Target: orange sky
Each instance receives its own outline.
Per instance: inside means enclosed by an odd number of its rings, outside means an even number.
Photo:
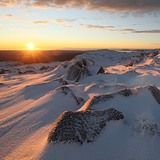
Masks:
[[[34,44],[35,49],[49,50],[54,49],[102,49],[106,48],[113,49],[129,48],[134,49],[140,49],[144,48],[149,49],[156,48],[160,48],[160,11],[156,7],[155,0],[152,5],[155,6],[150,8],[146,6],[139,8],[135,5],[133,7],[132,1],[128,0],[128,6],[119,5],[116,9],[113,4],[108,5],[105,0],[98,1],[96,0],[99,5],[95,6],[96,4],[89,0],[88,2],[90,5],[84,3],[82,8],[78,8],[79,1],[75,1],[76,9],[71,4],[70,8],[63,7],[72,2],[68,0],[62,3],[56,4],[56,1],[52,0],[53,5],[54,3],[58,7],[46,6],[48,0],[42,3],[38,3],[35,5],[31,4],[25,5],[23,0],[20,6],[17,0],[13,2],[0,2],[0,50],[23,49],[28,49],[27,44],[30,43]],[[158,0],[156,4],[159,4]]]

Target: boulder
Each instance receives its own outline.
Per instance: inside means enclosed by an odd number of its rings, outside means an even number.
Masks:
[[[83,59],[78,61],[77,61],[72,65],[69,67],[67,74],[67,80],[73,80],[77,82],[82,78],[90,75],[90,73],[88,69],[87,68],[87,62]]]
[[[105,69],[104,71],[103,67],[100,67],[99,72],[98,70],[97,74],[105,74]]]

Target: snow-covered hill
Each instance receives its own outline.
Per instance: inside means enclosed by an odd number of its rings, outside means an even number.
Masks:
[[[20,160],[24,159],[31,160],[67,160],[98,160],[96,159],[105,160],[107,159],[114,160],[120,159],[127,160],[139,159],[144,160],[159,160],[160,154],[159,150],[160,144],[160,51],[156,50],[150,51],[143,51],[128,53],[120,52],[109,50],[98,50],[79,55],[70,61],[62,62],[55,62],[47,64],[36,64],[26,65],[16,62],[0,62],[0,159],[9,160]]]

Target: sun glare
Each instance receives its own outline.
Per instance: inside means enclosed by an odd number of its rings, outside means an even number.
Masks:
[[[27,45],[27,49],[30,50],[35,50],[35,47],[33,43],[28,43]]]

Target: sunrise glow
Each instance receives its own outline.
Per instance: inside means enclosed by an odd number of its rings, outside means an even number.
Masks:
[[[73,1],[67,0],[62,2],[51,0],[42,1],[38,0],[37,1],[31,0],[27,2],[27,6],[24,0],[16,1],[13,2],[5,1],[0,2],[0,50],[39,50],[74,49],[122,49],[126,48],[133,49],[149,49],[160,48],[160,22],[159,5],[154,1],[150,4],[143,0],[143,4],[138,0],[136,4],[130,0],[126,4],[126,1],[115,3],[113,0],[109,1],[107,0],[83,1],[81,6],[78,0]],[[35,46],[32,42],[33,42],[37,45]]]
[[[27,49],[30,50],[35,50],[35,47],[33,43],[28,43],[27,45]]]

